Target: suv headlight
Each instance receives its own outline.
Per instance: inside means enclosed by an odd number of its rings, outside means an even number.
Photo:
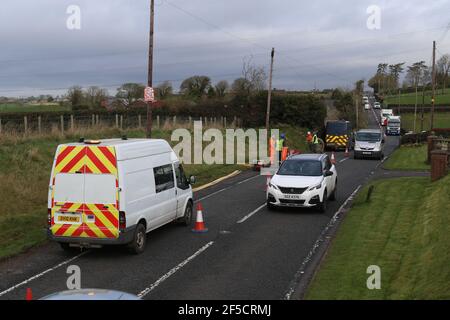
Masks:
[[[308,191],[312,191],[317,189],[321,189],[322,187],[322,181],[321,183],[315,186],[310,187],[308,190]]]
[[[274,184],[270,182],[269,183],[269,187],[276,189],[276,190],[280,191],[278,187],[279,186],[277,186]]]

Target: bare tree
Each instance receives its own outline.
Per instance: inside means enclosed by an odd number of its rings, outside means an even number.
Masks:
[[[229,85],[227,81],[223,80],[221,81],[219,81],[215,86],[215,92],[218,97],[224,97],[229,87]]]
[[[256,66],[253,62],[253,57],[251,56],[247,58],[244,58],[243,63],[242,74],[243,78],[247,80],[251,85],[251,92],[255,92],[265,90],[267,87],[267,76],[264,68],[260,66]]]
[[[165,81],[164,82],[157,86],[156,91],[159,98],[163,100],[173,94],[173,87],[170,81]]]
[[[449,71],[450,71],[450,55],[448,54],[444,54],[437,62],[437,71],[439,75],[442,79],[443,85],[442,89],[442,93],[444,93],[445,88],[447,87]]]
[[[100,88],[96,86],[90,86],[86,91],[85,95],[87,103],[91,109],[100,108],[102,103],[106,98],[108,96],[108,92],[104,89]]]
[[[409,79],[410,80],[412,85],[415,89],[415,100],[414,119],[413,132],[416,132],[416,119],[417,115],[418,93],[418,88],[423,71],[426,67],[425,65],[425,61],[421,61],[415,63],[407,68],[407,79]]]

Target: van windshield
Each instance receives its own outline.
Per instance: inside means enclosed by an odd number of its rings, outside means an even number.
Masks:
[[[381,135],[380,133],[362,132],[358,132],[356,135],[356,141],[371,142],[377,142],[381,141]]]
[[[335,135],[340,135],[347,134],[347,123],[345,122],[328,122],[326,126],[326,134]]]
[[[295,176],[322,176],[322,166],[320,161],[314,160],[285,160],[277,173],[278,175]]]

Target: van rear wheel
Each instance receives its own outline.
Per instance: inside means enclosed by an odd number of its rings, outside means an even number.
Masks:
[[[146,231],[145,227],[141,222],[136,228],[133,240],[128,246],[129,249],[131,253],[136,254],[140,254],[144,252],[146,243]]]

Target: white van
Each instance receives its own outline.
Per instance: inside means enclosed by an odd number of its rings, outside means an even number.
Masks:
[[[168,143],[164,140],[130,139],[123,139],[88,141],[59,145],[56,152],[50,180],[48,198],[48,235],[50,239],[60,243],[63,249],[69,250],[73,247],[98,247],[111,244],[127,244],[133,253],[139,254],[144,251],[146,240],[146,233],[173,221],[177,220],[185,225],[191,225],[193,206],[193,194],[191,185],[196,180],[192,177],[188,180],[176,155]]]
[[[355,135],[354,159],[371,158],[376,158],[382,160],[384,157],[384,145],[385,141],[384,134],[381,129],[363,129],[358,131]]]
[[[382,109],[381,112],[381,124],[382,126],[386,126],[387,125],[387,121],[390,116],[393,116],[393,110],[391,109]]]

